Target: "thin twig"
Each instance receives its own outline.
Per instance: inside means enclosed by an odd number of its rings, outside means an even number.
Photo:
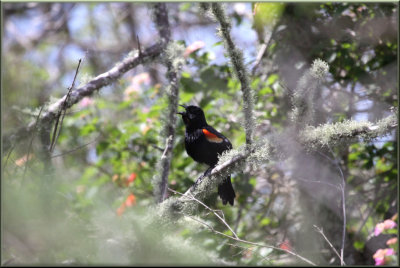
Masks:
[[[317,230],[323,237],[332,249],[334,252],[339,258],[343,264],[345,264],[344,261],[343,261],[341,256],[337,251],[332,244],[325,235],[322,229],[315,225],[313,225]]]
[[[5,170],[6,168],[6,166],[8,162],[10,156],[15,147],[15,144],[12,144],[12,147],[10,148],[5,161],[2,169]]]
[[[32,148],[32,146],[36,131],[38,122],[39,122],[40,116],[42,112],[43,108],[43,106],[42,106],[36,118],[36,122],[35,125],[30,142],[26,156],[27,156],[26,161],[26,162],[23,175],[22,180],[24,180],[26,174],[27,168],[28,170],[29,158],[30,152]]]
[[[342,204],[343,222],[342,240],[341,253],[341,264],[342,266],[345,265],[343,258],[344,258],[344,249],[345,243],[346,225],[346,213],[345,196],[345,183],[343,178],[343,180],[342,193]]]
[[[262,44],[260,49],[257,55],[255,63],[252,69],[252,75],[255,75],[255,72],[262,59],[263,56],[267,48],[269,43],[268,41],[268,44],[264,43]]]
[[[342,180],[342,184],[340,185],[342,196],[342,208],[343,220],[342,241],[340,258],[341,262],[341,266],[345,266],[344,259],[344,249],[345,245],[346,225],[346,208],[345,189],[346,183],[345,178],[343,172],[335,155],[329,145],[328,144],[328,148],[332,154],[334,158],[334,163],[339,170]]]
[[[261,259],[270,263],[271,263],[271,258],[262,256],[262,255],[251,247],[245,247],[229,243],[226,244],[234,247],[241,248],[242,250],[238,253],[232,256],[235,256],[239,254],[242,254],[247,251],[250,251],[257,254],[261,256]]]
[[[235,232],[223,218],[218,215],[218,213],[214,212],[216,211],[212,209],[189,193],[190,194],[186,195],[188,197],[193,200],[194,200],[200,204],[214,214],[227,228],[231,231],[235,238],[238,238],[237,234]],[[172,189],[168,188],[168,190],[176,194],[178,194],[182,196],[184,196],[185,195]]]
[[[215,233],[233,240],[247,244],[256,246],[261,247],[271,248],[277,250],[290,254],[294,256],[311,265],[316,266],[316,264],[309,260],[289,250],[269,245],[265,245],[248,241],[225,234],[216,230],[210,225],[189,215],[184,215],[208,227],[211,231]]]
[[[49,149],[50,153],[53,151],[58,138],[61,131],[63,121],[65,116],[66,110],[67,109],[66,104],[68,103],[70,96],[75,84],[76,79],[82,59],[79,59],[74,78],[73,79],[72,85],[68,88],[68,92],[62,104],[58,113],[57,114],[56,121],[53,133],[51,144]],[[60,127],[58,128],[59,123]],[[61,120],[60,122],[60,118],[61,116]]]
[[[83,148],[95,142],[100,138],[98,137],[96,138],[92,141],[77,147],[71,150],[55,155],[51,156],[51,158],[53,158],[63,156],[70,153],[74,152]]]
[[[267,53],[266,57],[268,57],[268,49],[278,28],[278,25],[280,25],[280,20],[281,22],[282,17],[280,17],[279,21],[274,24],[273,29],[270,34],[270,35],[265,36],[264,41],[257,55],[255,64],[254,65],[252,69],[252,75],[255,75],[256,70],[260,63],[266,51],[267,51]],[[268,40],[267,42],[267,38],[268,36]]]
[[[142,55],[142,52],[140,42],[138,34],[137,36],[136,34],[138,46],[138,53],[140,59]]]
[[[236,232],[239,226],[239,223],[241,219],[243,209],[243,205],[241,203],[240,205],[237,217],[235,223],[234,229]]]
[[[325,185],[333,187],[337,189],[337,190],[341,190],[341,187],[338,186],[330,183],[328,182],[321,181],[315,180],[309,180],[298,178],[296,179],[298,180],[309,183],[316,183],[325,184]]]
[[[151,144],[152,147],[160,151],[160,152],[164,152],[164,149],[154,144]]]
[[[168,183],[168,178],[171,161],[172,156],[173,142],[173,135],[169,135],[171,136],[168,136],[165,142],[165,148],[160,160],[161,162],[161,170],[162,168],[161,174],[161,178],[159,186],[159,197],[158,201],[159,203],[163,202],[166,196],[166,191]]]

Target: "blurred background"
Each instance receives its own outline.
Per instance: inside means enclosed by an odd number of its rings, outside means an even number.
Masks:
[[[76,88],[98,75],[107,71],[138,47],[137,35],[142,49],[154,44],[159,37],[152,19],[152,5],[144,3],[2,3],[2,42],[2,222],[1,253],[3,265],[32,264],[231,264],[243,265],[303,264],[299,259],[280,251],[240,244],[220,236],[193,222],[183,220],[173,228],[149,224],[152,214],[148,208],[154,204],[152,179],[164,145],[161,116],[168,106],[165,99],[166,67],[158,61],[142,65],[127,72],[120,80],[83,99],[67,111],[56,147],[49,160],[43,154],[41,137],[35,135],[18,142],[6,142],[11,135],[37,117],[41,109],[65,95],[73,79],[80,57],[82,62],[76,83]],[[251,77],[251,87],[255,96],[256,138],[279,133],[290,143],[294,136],[289,132],[292,95],[300,78],[318,57],[330,65],[326,81],[319,88],[315,99],[316,119],[315,126],[325,123],[341,122],[347,119],[377,121],[391,114],[398,103],[398,3],[229,3],[224,6],[232,24],[231,37],[244,54],[245,63]],[[346,180],[346,243],[344,248],[346,264],[375,264],[373,254],[380,248],[394,247],[386,244],[388,239],[397,237],[397,229],[388,228],[374,236],[377,224],[388,219],[397,220],[398,195],[397,162],[397,130],[373,141],[356,140],[340,144],[329,151],[309,153],[305,148],[294,148],[285,161],[267,162],[232,175],[237,198],[234,207],[223,207],[216,193],[205,201],[210,207],[222,209],[226,220],[240,237],[246,240],[291,250],[319,264],[340,264],[340,260],[314,226],[320,227],[337,250],[341,248],[343,220],[340,191],[328,184],[338,185],[342,182],[338,165]],[[184,44],[186,63],[181,74],[179,103],[200,105],[204,110],[209,123],[229,138],[236,149],[245,143],[240,84],[234,76],[227,53],[216,31],[217,23],[195,3],[167,3],[172,39]],[[168,187],[183,193],[206,168],[195,163],[184,151],[184,126],[179,118]],[[197,216],[224,233],[226,227],[206,210],[200,209]],[[386,264],[396,264],[397,256],[385,257]]]

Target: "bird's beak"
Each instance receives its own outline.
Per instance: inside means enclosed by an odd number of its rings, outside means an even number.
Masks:
[[[178,112],[176,113],[181,115],[182,115],[182,116],[186,114],[186,112]],[[185,105],[180,105],[180,104],[178,105],[186,109],[188,107]]]

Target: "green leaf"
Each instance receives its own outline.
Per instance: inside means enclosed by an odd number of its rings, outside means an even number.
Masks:
[[[191,78],[181,77],[180,81],[185,91],[194,93],[195,92],[201,91],[203,88],[203,87],[200,83],[196,82]]]
[[[191,3],[182,3],[180,6],[180,11],[186,11],[191,7]]]
[[[103,153],[109,146],[109,142],[105,141],[101,141],[101,142],[97,144],[96,149],[96,153],[99,155]]]
[[[270,218],[263,218],[260,223],[261,226],[265,226],[270,224],[271,222]]]
[[[277,81],[279,77],[277,74],[273,74],[269,76],[267,80],[267,85],[271,85]]]
[[[347,49],[351,47],[351,44],[347,43],[344,43],[340,46],[344,49]]]
[[[220,41],[215,43],[211,46],[214,47],[219,46],[223,44],[223,41]]]
[[[354,248],[360,251],[363,250],[363,249],[365,245],[363,242],[359,241],[355,241],[353,244]]]

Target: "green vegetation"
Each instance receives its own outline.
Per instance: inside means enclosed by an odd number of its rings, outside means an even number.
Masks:
[[[255,3],[201,3],[5,3],[3,7],[2,140],[2,212],[1,265],[60,265],[65,264],[88,265],[335,265],[398,264],[398,241],[388,239],[398,238],[398,138],[397,24],[398,4],[394,3]],[[208,122],[231,140],[234,149],[223,154],[216,169],[194,189],[190,186],[208,168],[194,162],[184,151],[184,123],[175,113],[181,109],[177,104],[196,104],[204,110]],[[234,206],[223,206],[214,186],[229,173],[232,177],[233,186],[237,195]],[[48,151],[59,109],[66,111],[54,151]],[[82,62],[71,95],[63,108],[64,98],[73,81],[79,58]],[[168,177],[167,188],[161,188]]]

